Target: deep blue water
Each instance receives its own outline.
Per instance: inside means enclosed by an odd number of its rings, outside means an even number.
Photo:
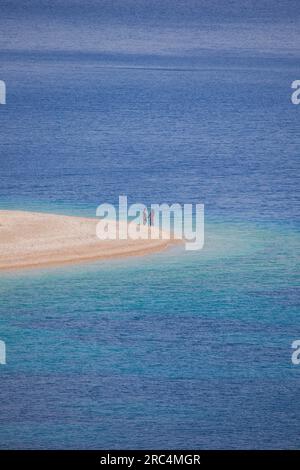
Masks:
[[[224,7],[193,1],[189,10],[181,2],[151,9],[142,1],[134,18],[118,2],[102,2],[103,9],[83,7],[76,1],[68,22],[69,6],[64,2],[39,2],[30,1],[24,12],[19,2],[3,3],[0,78],[7,83],[7,104],[0,107],[0,209],[14,208],[93,216],[100,202],[116,203],[120,193],[129,196],[129,202],[204,203],[206,212],[205,249],[190,253],[177,249],[148,257],[53,269],[4,274],[0,276],[0,337],[7,345],[7,366],[0,366],[0,448],[300,448],[300,413],[298,402],[300,368],[291,364],[291,343],[299,337],[299,197],[299,107],[291,105],[291,82],[300,78],[299,59],[294,45],[298,20],[291,2],[278,2],[278,9],[272,9],[272,2],[260,2],[256,18],[248,1],[242,18],[237,12],[237,2],[227,18]]]

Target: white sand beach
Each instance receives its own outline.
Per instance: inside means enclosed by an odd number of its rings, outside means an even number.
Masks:
[[[99,240],[96,235],[96,226],[100,219],[85,218],[70,216],[20,211],[10,211],[0,210],[0,270],[4,270],[62,265],[68,263],[75,263],[130,256],[144,255],[161,251],[170,245],[178,242],[178,240],[147,239],[131,240]],[[156,227],[141,226],[140,231],[158,231]]]

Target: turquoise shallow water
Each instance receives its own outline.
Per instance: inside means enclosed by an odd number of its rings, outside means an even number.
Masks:
[[[299,239],[295,232],[285,227],[259,227],[254,224],[211,223],[206,225],[206,245],[201,252],[188,253],[179,248],[148,257],[46,270],[1,274],[1,336],[7,343],[7,366],[1,370],[1,447],[50,448],[143,448],[147,447],[214,448],[299,447],[299,409],[295,395],[299,383],[298,370],[291,363],[291,342],[295,339],[298,311],[296,250],[299,246]]]

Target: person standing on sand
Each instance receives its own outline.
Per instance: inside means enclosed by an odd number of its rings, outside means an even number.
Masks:
[[[147,223],[147,218],[148,218],[147,214],[147,210],[148,209],[144,208],[143,213],[143,225],[146,225]]]
[[[152,226],[154,225],[154,211],[152,208],[149,215],[149,225]]]

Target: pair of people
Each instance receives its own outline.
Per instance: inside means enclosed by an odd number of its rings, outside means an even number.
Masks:
[[[147,209],[145,208],[143,212],[143,225],[146,225],[148,221],[148,224],[151,226],[155,225],[154,224],[154,211],[152,208],[151,211],[150,210],[149,215]]]

